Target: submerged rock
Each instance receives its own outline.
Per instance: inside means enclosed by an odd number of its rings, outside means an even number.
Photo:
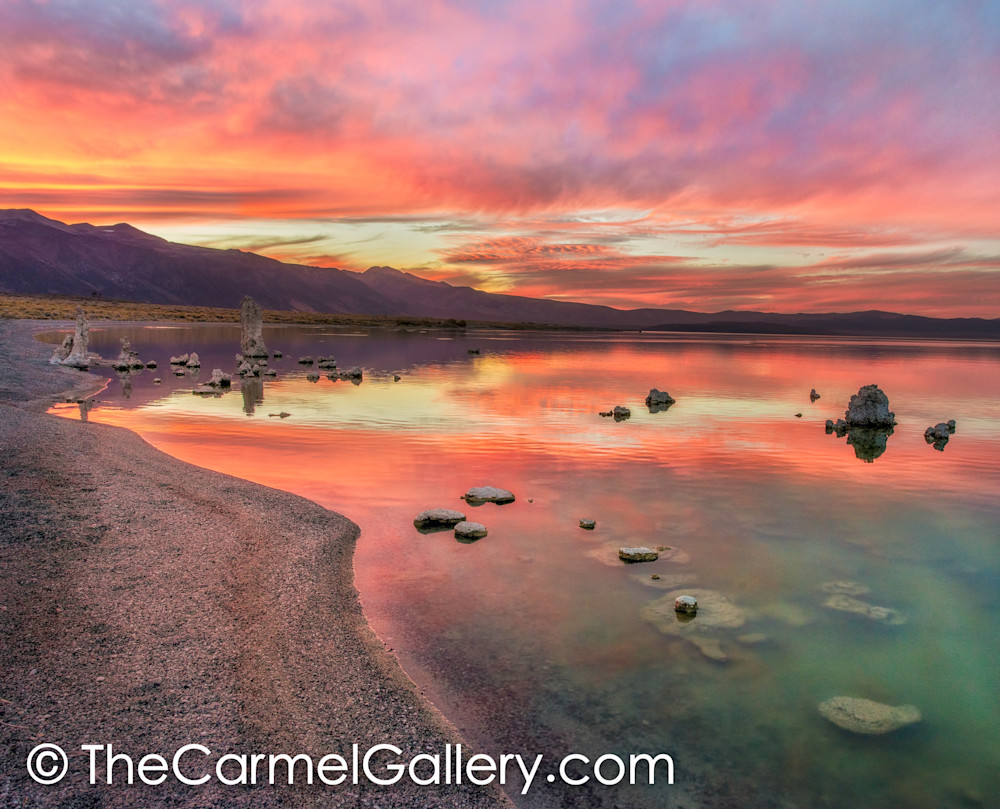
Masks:
[[[870,592],[870,588],[865,585],[856,582],[841,580],[825,582],[820,586],[821,590],[829,594],[839,595],[856,596],[865,595]]]
[[[298,359],[298,364],[310,365],[314,363],[314,359],[310,356],[303,356]]]
[[[508,504],[515,501],[515,495],[508,490],[491,486],[472,487],[462,496],[468,503],[478,504],[490,502],[498,504]]]
[[[481,523],[466,521],[460,521],[455,526],[455,536],[457,539],[470,540],[480,539],[487,536],[488,532],[485,526]]]
[[[632,563],[656,561],[659,557],[659,552],[654,549],[646,547],[622,547],[618,549],[619,559],[624,562]]]
[[[307,381],[315,383],[319,381],[320,375],[316,373],[311,372],[306,374],[306,379]]]
[[[150,360],[152,361],[147,362],[145,366],[148,369],[156,369],[158,366],[156,361]]]
[[[397,374],[395,374],[393,378],[395,382],[397,382],[401,380],[401,376]]]
[[[275,369],[269,368],[264,371],[264,376],[272,377],[276,377],[277,376],[277,372]]]
[[[837,696],[819,704],[818,709],[820,714],[829,721],[841,728],[857,734],[866,735],[882,735],[919,722],[923,719],[920,710],[914,705],[890,706],[862,698]]]
[[[894,413],[890,412],[888,399],[885,393],[875,384],[871,384],[862,387],[851,399],[845,414],[845,420],[849,427],[887,428],[896,425]]]
[[[283,352],[279,350],[274,350],[272,353],[272,357],[276,359],[283,358]]]
[[[856,614],[887,625],[901,625],[907,622],[906,616],[897,610],[887,607],[874,605],[845,594],[834,594],[829,597],[823,605],[828,608]]]
[[[466,515],[459,511],[451,509],[441,508],[433,508],[420,512],[414,519],[414,524],[417,528],[450,527],[466,520]]]
[[[260,307],[248,294],[242,298],[240,319],[241,325],[241,352],[245,357],[260,358],[268,356],[268,351],[262,337],[263,313]]]

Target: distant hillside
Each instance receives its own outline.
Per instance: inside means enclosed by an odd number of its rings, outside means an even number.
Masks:
[[[661,309],[620,310],[609,307],[498,294],[432,281],[387,267],[373,267],[362,273],[284,263],[248,252],[198,247],[170,242],[123,223],[105,227],[83,224],[67,225],[26,209],[0,210],[0,292],[27,294],[94,295],[147,303],[235,308],[244,294],[252,295],[266,310],[422,317],[628,329],[799,334],[1000,339],[1000,320],[968,319],[937,319],[874,311],[840,314],[784,314],[731,311],[708,313]]]

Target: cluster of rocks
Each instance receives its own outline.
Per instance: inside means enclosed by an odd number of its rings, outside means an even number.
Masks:
[[[265,376],[277,376],[277,371],[269,367],[266,358],[248,358],[241,354],[236,354],[235,358],[237,366],[237,371],[238,375],[244,378],[251,378]]]
[[[201,362],[199,356],[195,351],[188,354],[187,353],[177,356],[171,356],[169,362],[171,366],[181,366],[192,369],[201,367]]]
[[[317,361],[318,368],[329,369],[333,369],[337,368],[337,360],[332,356],[320,356]]]
[[[468,520],[463,512],[446,508],[433,508],[420,512],[414,519],[414,525],[421,533],[430,533],[453,528],[455,539],[464,542],[471,542],[488,536],[488,529],[481,523]],[[491,502],[500,505],[514,502],[515,498],[514,494],[507,490],[491,486],[473,487],[462,496],[470,505],[476,506]]]
[[[621,405],[616,405],[612,410],[599,412],[599,415],[603,417],[613,417],[616,422],[618,422],[629,419],[631,415],[631,412],[629,408]]]
[[[951,420],[939,423],[926,429],[924,435],[926,443],[932,445],[937,451],[943,451],[945,446],[948,442],[950,436],[955,433],[956,425],[956,420]]]

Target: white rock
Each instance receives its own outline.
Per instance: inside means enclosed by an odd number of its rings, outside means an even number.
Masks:
[[[189,359],[189,355],[187,354],[176,356],[171,356],[169,362],[172,365],[186,365]]]
[[[455,525],[455,538],[460,539],[471,540],[486,537],[488,532],[485,526],[477,522],[461,521]]]
[[[191,352],[188,359],[186,363],[187,367],[192,368],[200,368],[201,366],[200,358],[196,352]]]

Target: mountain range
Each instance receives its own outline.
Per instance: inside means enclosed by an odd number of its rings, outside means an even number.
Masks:
[[[426,279],[388,267],[374,267],[362,272],[285,263],[249,252],[208,248],[170,242],[123,223],[107,226],[62,223],[27,209],[0,210],[0,292],[18,294],[95,295],[138,302],[235,308],[244,294],[252,295],[265,309],[316,312],[445,318],[495,322],[530,323],[593,328],[838,335],[1000,339],[1000,319],[940,319],[878,311],[820,314],[784,314],[738,311],[709,313],[653,308],[625,310],[604,306],[498,294]]]

